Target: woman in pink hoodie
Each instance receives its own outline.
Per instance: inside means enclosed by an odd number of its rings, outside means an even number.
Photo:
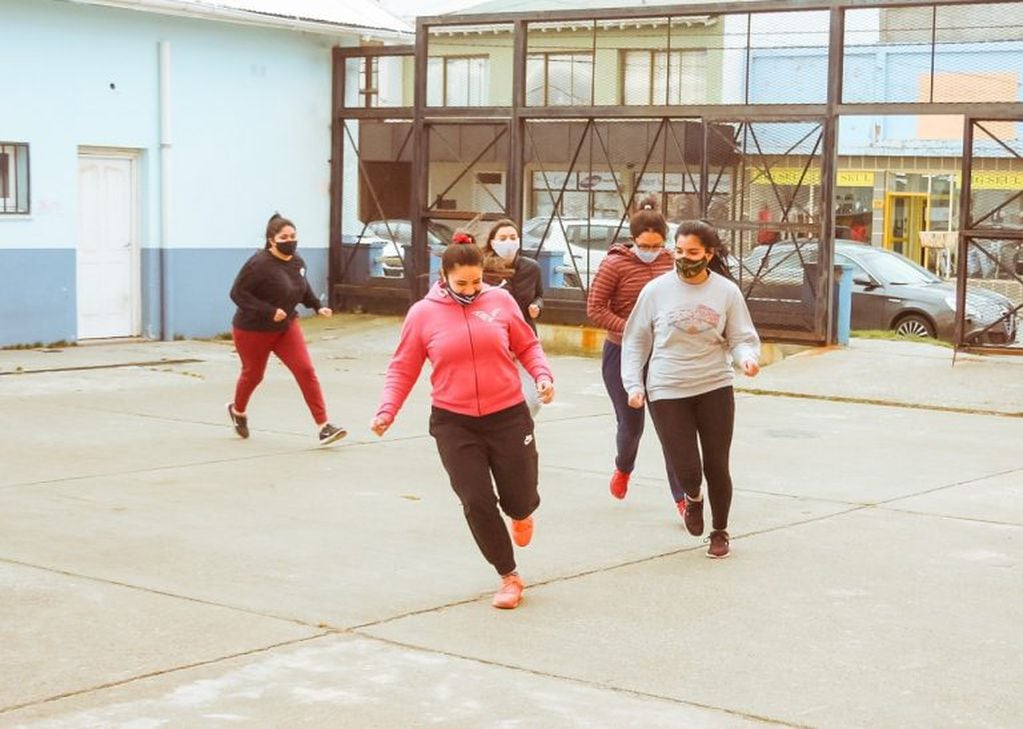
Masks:
[[[549,403],[554,395],[553,378],[539,342],[509,292],[483,284],[483,256],[476,244],[451,244],[442,255],[442,277],[425,298],[409,308],[397,347],[390,362],[380,403],[370,428],[380,437],[387,431],[415,383],[427,358],[432,363],[432,406],[429,429],[479,549],[500,575],[503,581],[492,602],[496,608],[514,609],[522,598],[523,584],[516,570],[513,546],[500,511],[511,517],[511,534],[517,546],[526,547],[533,534],[532,514],[539,505],[537,455],[532,418],[524,399],[515,359],[534,377],[540,402]]]

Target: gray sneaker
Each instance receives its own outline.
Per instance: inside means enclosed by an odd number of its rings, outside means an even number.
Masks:
[[[333,443],[341,439],[347,435],[347,431],[342,427],[337,427],[327,422],[319,432],[319,445],[327,445]]]

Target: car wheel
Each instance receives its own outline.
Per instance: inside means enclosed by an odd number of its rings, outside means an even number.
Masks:
[[[895,332],[900,336],[926,338],[934,338],[936,334],[934,325],[926,317],[915,314],[909,314],[899,319],[894,326]]]

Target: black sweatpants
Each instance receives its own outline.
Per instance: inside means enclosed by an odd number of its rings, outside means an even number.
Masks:
[[[512,543],[501,511],[513,519],[521,520],[533,513],[540,503],[538,492],[538,458],[533,430],[534,425],[526,403],[521,404],[481,417],[463,415],[435,407],[431,411],[429,432],[435,439],[442,462],[449,476],[451,486],[461,502],[467,522],[479,549],[500,575],[506,575],[516,569]]]
[[[602,375],[606,390],[612,402],[616,420],[616,451],[615,468],[629,475],[633,472],[645,423],[645,408],[631,408],[628,404],[628,395],[623,386],[621,372],[621,345],[605,340],[602,355]],[[669,486],[673,500],[677,502],[683,499],[684,492],[675,474],[666,460],[666,469]]]
[[[650,401],[649,408],[668,468],[676,473],[686,494],[692,498],[699,496],[701,484],[705,474],[714,530],[727,530],[733,488],[729,468],[729,456],[734,424],[734,396],[733,387],[729,386],[691,397]]]

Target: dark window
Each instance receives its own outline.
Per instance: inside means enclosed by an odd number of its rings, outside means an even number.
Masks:
[[[26,214],[30,212],[29,201],[29,156],[27,144],[17,143],[0,142],[0,214]]]

